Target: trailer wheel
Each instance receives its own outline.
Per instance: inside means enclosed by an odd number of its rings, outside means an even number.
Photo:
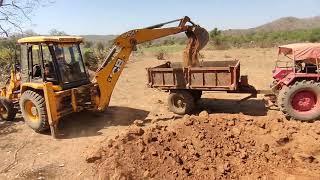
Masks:
[[[20,102],[21,111],[26,123],[28,124],[28,126],[35,130],[37,132],[43,132],[49,129],[49,126],[47,113],[46,109],[45,100],[43,96],[33,91],[29,90],[27,90],[21,95]]]
[[[202,91],[200,90],[192,90],[191,93],[195,101],[196,102],[201,99],[202,93]]]
[[[282,98],[278,101],[280,109],[288,119],[292,118],[297,120],[306,121],[314,120],[320,116],[320,84],[313,81],[308,81],[304,80],[299,82],[296,82],[292,85],[288,87],[283,89],[283,91],[279,93],[279,98]]]
[[[11,100],[10,100],[6,98],[0,98],[0,120],[7,121],[13,121],[16,115],[16,108],[15,110],[14,105]]]
[[[174,92],[171,92],[171,93],[168,98],[168,102],[169,110],[177,114],[182,115],[192,112],[192,109],[193,111],[195,105],[195,101],[194,98],[190,92],[186,91],[178,91]]]

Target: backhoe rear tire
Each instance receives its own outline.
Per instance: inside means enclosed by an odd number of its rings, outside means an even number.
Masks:
[[[49,129],[48,115],[47,114],[46,108],[45,101],[44,97],[40,94],[36,92],[29,90],[27,90],[21,95],[20,102],[21,111],[26,123],[27,123],[29,127],[30,127],[37,132],[43,132]]]
[[[280,109],[288,119],[292,118],[296,120],[307,121],[311,121],[316,119],[320,117],[320,83],[312,81],[308,81],[304,80],[302,81],[298,81],[291,85],[286,88],[282,89],[279,94],[279,99],[278,101]]]
[[[13,121],[15,119],[16,113],[17,112],[15,108],[14,109],[14,105],[11,100],[10,100],[6,98],[0,98],[0,120],[7,121]]]
[[[168,98],[168,104],[169,110],[177,114],[182,115],[186,114],[191,113],[195,106],[195,100],[191,92],[180,90],[182,91],[179,91],[171,92]]]

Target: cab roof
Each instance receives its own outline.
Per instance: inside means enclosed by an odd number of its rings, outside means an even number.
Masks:
[[[293,58],[296,60],[315,59],[320,59],[320,43],[294,43],[296,44],[291,44],[280,46],[279,47],[279,54],[289,55],[293,55]]]
[[[83,42],[83,38],[82,37],[74,36],[31,36],[33,37],[28,37],[19,39],[18,42],[18,43],[22,44],[26,44],[43,43],[51,42],[60,43],[79,43]]]

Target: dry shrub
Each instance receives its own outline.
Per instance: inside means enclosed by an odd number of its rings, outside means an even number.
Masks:
[[[165,60],[167,55],[167,52],[165,50],[161,50],[155,53],[155,57],[159,60]]]
[[[205,54],[200,52],[199,53],[198,55],[199,59],[204,59],[205,58]]]

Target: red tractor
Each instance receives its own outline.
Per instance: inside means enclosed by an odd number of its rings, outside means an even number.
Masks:
[[[300,43],[296,44],[292,44],[281,46],[279,47],[278,58],[273,74],[274,81],[272,85],[272,90],[277,98],[277,105],[287,118],[291,118],[304,121],[316,120],[320,115],[320,71],[319,67],[320,59],[320,43]],[[280,58],[286,57],[285,60]]]

